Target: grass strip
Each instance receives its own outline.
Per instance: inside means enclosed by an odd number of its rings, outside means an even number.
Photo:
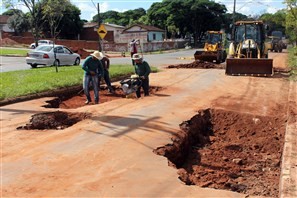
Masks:
[[[23,49],[15,49],[1,48],[0,51],[0,55],[3,56],[11,56],[26,57],[27,55],[27,53],[31,50]]]
[[[291,70],[290,73],[290,80],[292,80],[297,81],[297,46],[293,47],[292,47],[287,50],[289,51],[288,58],[288,64]]]
[[[81,66],[62,66],[58,68],[58,72],[55,71],[55,67],[42,67],[34,69],[8,72],[4,72],[0,73],[0,100],[33,94],[51,90],[59,88],[63,88],[82,84],[84,71],[82,70]],[[134,68],[130,65],[110,65],[110,75],[111,79],[116,78],[134,73]],[[152,66],[152,71],[156,72],[158,70]]]

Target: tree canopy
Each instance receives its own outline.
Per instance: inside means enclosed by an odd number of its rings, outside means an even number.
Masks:
[[[259,19],[263,20],[269,27],[268,34],[269,35],[271,35],[271,32],[276,31],[280,31],[284,33],[285,33],[286,10],[280,10],[279,11],[273,14],[269,13],[262,14]]]
[[[286,33],[289,37],[290,41],[295,43],[295,46],[297,46],[297,33],[296,35],[297,29],[297,0],[285,0],[285,2],[287,5],[288,9],[286,17]]]
[[[131,25],[135,23],[138,23],[140,18],[142,18],[142,21],[145,21],[145,19],[146,18],[142,17],[146,15],[146,11],[142,8],[137,8],[139,9],[129,10],[121,13],[116,11],[109,11],[102,13],[100,13],[100,23],[104,22],[105,23],[111,23],[124,26]],[[92,22],[98,22],[98,14],[96,14],[93,18]]]
[[[195,43],[202,38],[207,30],[220,30],[223,26],[223,16],[227,10],[225,5],[217,3],[213,1],[209,0],[164,0],[159,3],[155,3],[149,8],[147,12],[148,18],[148,22],[152,25],[156,26],[160,28],[168,30],[168,36],[183,37],[188,34],[193,34],[194,36]]]
[[[100,23],[110,23],[125,26],[129,26],[138,23],[155,26],[166,30],[166,38],[183,38],[190,35],[194,37],[195,43],[202,39],[207,30],[218,30],[225,29],[226,33],[231,33],[230,25],[233,20],[233,14],[227,13],[225,5],[216,2],[212,0],[164,0],[162,1],[153,3],[147,11],[141,8],[119,12],[111,10],[94,16],[92,22],[98,22],[100,15]],[[42,33],[53,37],[53,27],[55,26],[55,32],[59,32],[59,38],[77,39],[75,38],[82,30],[84,21],[80,19],[81,12],[75,5],[71,4],[70,0],[16,0],[22,3],[28,8],[29,12],[24,14],[19,10],[15,9],[14,0],[3,0],[6,7],[11,9],[2,14],[12,16],[10,20],[11,27],[20,33],[24,28],[24,24],[28,23],[34,38],[38,38],[42,37]],[[297,0],[285,0],[285,3],[288,9],[280,10],[274,14],[266,13],[258,17],[270,26],[268,34],[275,30],[285,32],[290,36],[291,40],[297,40],[296,31],[297,33]],[[235,21],[242,20],[247,20],[248,16],[239,13],[235,13]]]
[[[78,34],[81,32],[83,26],[83,22],[80,18],[81,11],[74,5],[68,0],[17,0],[21,3],[27,7],[29,11],[25,16],[28,19],[29,27],[36,43],[38,40],[44,36],[47,37],[54,37],[58,34],[55,34],[59,32],[59,37],[61,38],[76,39]],[[4,3],[9,10],[2,14],[12,15],[16,12],[15,5],[16,7],[15,1],[11,0],[4,0]],[[26,18],[22,15],[18,15],[13,18],[13,23],[17,25],[16,21],[21,21]]]

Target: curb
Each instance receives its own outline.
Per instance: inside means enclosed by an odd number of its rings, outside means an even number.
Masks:
[[[75,85],[71,86],[62,88],[58,88],[51,90],[38,93],[34,94],[27,95],[23,96],[19,96],[15,98],[10,98],[2,100],[0,100],[0,107],[3,106],[15,103],[22,102],[26,101],[40,98],[45,97],[53,97],[62,96],[66,97],[68,96],[64,94],[67,93],[71,94],[70,95],[74,93],[77,93],[77,95],[84,94],[82,91],[83,89],[82,85]],[[127,78],[132,74],[126,74],[126,75],[115,77],[110,79],[112,83],[119,81],[125,78]],[[104,89],[101,87],[105,87],[105,82],[102,84],[100,84],[101,89]]]
[[[285,140],[283,152],[282,159],[280,182],[279,197],[282,198],[290,198],[297,197],[297,83],[291,81],[289,87],[288,105],[287,114],[287,123],[285,135]]]

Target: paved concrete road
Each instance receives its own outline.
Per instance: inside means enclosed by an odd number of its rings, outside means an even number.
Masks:
[[[25,57],[12,57],[0,56],[1,65],[0,66],[0,72],[4,72],[20,70],[26,70],[31,68],[31,66],[27,65],[25,61]]]
[[[160,54],[148,55],[144,55],[144,59],[148,61],[151,66],[161,67],[167,65],[172,64],[189,63],[193,61],[193,60],[189,59],[194,57],[195,48],[190,50],[185,50],[177,52]],[[19,70],[24,70],[31,69],[31,66],[27,65],[25,59],[25,57],[8,57],[0,56],[1,65],[0,66],[0,72],[5,72]],[[111,58],[111,64],[131,64],[131,60],[130,57],[122,57],[118,58]],[[184,59],[180,59],[180,57],[186,58]]]
[[[293,150],[288,155],[284,152],[284,166],[285,170],[282,174],[282,181],[290,181],[290,186],[283,182],[281,189],[284,193],[291,190],[292,194],[280,194],[280,197],[296,197],[296,163],[296,142],[295,125],[297,118],[296,109],[291,111],[289,105],[296,108],[296,82],[292,83],[280,76],[265,78],[248,77],[244,76],[236,77],[224,75],[224,70],[212,69],[207,70],[201,69],[169,69],[162,72],[151,74],[151,85],[165,88],[150,96],[139,99],[129,99],[123,98],[97,105],[89,105],[74,109],[57,109],[62,111],[90,113],[91,117],[63,130],[27,130],[17,130],[17,126],[24,126],[30,119],[33,114],[58,110],[49,109],[42,107],[49,98],[42,98],[35,100],[17,103],[1,107],[1,135],[2,179],[1,188],[3,197],[101,197],[235,197],[240,198],[254,196],[227,191],[184,185],[178,178],[177,170],[169,166],[166,158],[156,155],[152,151],[156,148],[172,142],[172,138],[179,129],[179,124],[195,115],[199,109],[213,108],[246,113],[257,116],[272,116],[283,117],[290,113],[288,128],[292,129],[291,137],[286,139]],[[274,60],[274,64],[281,66],[287,61],[281,52]],[[292,166],[288,167],[289,158]]]

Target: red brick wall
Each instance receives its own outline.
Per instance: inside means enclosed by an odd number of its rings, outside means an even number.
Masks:
[[[165,42],[160,42],[142,43],[141,46],[142,46],[141,50],[144,52],[155,51],[182,48],[186,47],[183,45],[187,42],[185,41],[178,42],[176,41],[167,41]],[[59,44],[64,45],[72,49],[78,50],[81,49],[94,50],[98,50],[98,41],[75,40],[69,40],[57,39],[55,44]],[[123,43],[105,42],[103,45],[103,50],[105,51],[126,52],[129,50],[128,47],[128,43]],[[21,44],[28,44],[28,45],[34,42],[34,39],[31,37],[11,36],[11,34],[7,33],[3,33],[2,37],[5,38],[9,37],[11,39]],[[140,47],[139,50],[140,52]]]
[[[98,40],[98,36],[97,32],[95,32],[93,27],[91,28],[83,28],[85,29],[81,32],[80,37],[81,40],[91,40],[95,41]]]
[[[93,27],[91,28],[84,28],[84,29],[81,34],[80,37],[81,40],[96,41],[100,40],[99,39],[99,36],[97,32],[93,30],[95,29]],[[114,42],[114,32],[112,31],[107,31],[107,33],[105,37],[104,36],[104,40],[108,41],[109,42]]]

